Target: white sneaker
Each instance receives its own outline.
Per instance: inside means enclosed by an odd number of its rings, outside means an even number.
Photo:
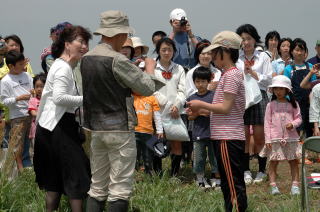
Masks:
[[[216,187],[216,181],[217,179],[216,178],[212,178],[211,180],[210,178],[210,183],[212,188]]]
[[[211,188],[210,184],[207,182],[205,178],[203,178],[204,187],[207,189],[207,188]]]
[[[272,195],[276,195],[281,194],[277,186],[271,186],[271,193]]]
[[[300,194],[300,190],[298,186],[294,186],[294,184],[291,188],[291,195],[299,195]]]
[[[221,179],[217,178],[216,181],[216,187],[220,187],[221,185]]]
[[[254,183],[260,183],[268,176],[266,174],[262,172],[258,172],[258,173],[255,178],[253,182]]]
[[[244,180],[246,185],[247,185],[251,184],[253,180],[252,175],[250,171],[245,171],[244,174]]]

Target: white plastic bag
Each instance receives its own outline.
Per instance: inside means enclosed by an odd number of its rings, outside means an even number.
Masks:
[[[183,121],[180,116],[178,119],[173,119],[170,115],[170,106],[171,108],[172,104],[167,103],[161,115],[162,124],[164,129],[165,135],[167,140],[178,141],[190,141],[189,135],[186,127]]]
[[[244,74],[244,80],[245,92],[246,104],[245,109],[246,109],[258,103],[262,100],[262,97],[260,89],[256,80],[248,74]]]

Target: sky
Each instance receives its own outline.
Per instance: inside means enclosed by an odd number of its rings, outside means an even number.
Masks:
[[[319,25],[320,11],[320,0],[271,0],[267,1],[253,0],[245,0],[241,1],[233,0],[225,0],[221,1],[213,0],[199,0],[195,1],[183,0],[163,0],[159,1],[145,0],[130,0],[125,1],[119,0],[112,1],[108,0],[92,0],[88,1],[76,0],[57,0],[53,1],[43,0],[31,0],[25,1],[1,0],[0,5],[1,10],[0,25],[0,35],[5,36],[12,34],[17,34],[22,40],[25,50],[25,56],[29,58],[32,67],[35,73],[42,71],[40,64],[40,54],[43,49],[51,44],[49,36],[50,28],[60,22],[67,21],[76,25],[81,25],[93,32],[98,28],[100,22],[99,17],[101,13],[107,10],[121,10],[128,15],[130,24],[135,30],[135,36],[141,37],[142,41],[153,50],[151,39],[153,31],[161,30],[170,33],[172,29],[169,23],[169,15],[172,10],[176,8],[181,8],[185,10],[194,34],[211,41],[212,37],[217,33],[224,30],[229,30],[234,31],[242,24],[249,23],[255,26],[263,42],[266,34],[270,31],[276,30],[280,33],[281,37],[302,38],[307,42],[310,57],[315,55],[315,46],[316,40],[320,39],[320,29]],[[90,41],[90,49],[94,47],[101,38],[98,36],[93,36],[94,39]]]

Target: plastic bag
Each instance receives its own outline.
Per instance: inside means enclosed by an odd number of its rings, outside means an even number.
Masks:
[[[262,100],[262,97],[260,89],[258,85],[257,81],[248,74],[244,74],[244,80],[245,92],[246,104],[245,109],[246,109],[258,103]]]
[[[162,123],[166,137],[167,140],[178,141],[190,141],[188,131],[183,121],[180,116],[178,119],[173,119],[170,115],[170,109],[172,105],[167,103],[161,115]]]

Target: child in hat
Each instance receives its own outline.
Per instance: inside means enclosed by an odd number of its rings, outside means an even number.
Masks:
[[[239,56],[239,51],[242,40],[240,36],[233,32],[229,31],[224,31],[219,33],[214,37],[210,46],[203,50],[205,52],[211,52],[214,63],[216,67],[224,72],[216,89],[212,104],[197,100],[193,100],[187,103],[189,115],[198,115],[202,113],[203,109],[207,110],[211,112],[210,119],[210,137],[214,144],[216,149],[216,155],[218,167],[221,178],[221,187],[224,197],[226,211],[231,212],[234,208],[237,211],[245,211],[247,207],[247,203],[246,186],[244,180],[244,170],[242,165],[245,155],[244,153],[245,145],[244,122],[243,117],[245,109],[245,90],[243,80],[243,73],[235,65]]]
[[[282,75],[279,75],[273,78],[272,83],[269,87],[270,91],[273,93],[271,101],[267,106],[266,110],[264,127],[265,133],[265,140],[266,144],[260,153],[261,158],[267,156],[270,162],[269,168],[269,172],[271,191],[271,195],[280,194],[280,192],[276,184],[276,172],[279,161],[287,160],[290,164],[292,180],[291,194],[296,195],[300,193],[298,185],[299,175],[298,164],[298,160],[301,156],[301,145],[299,142],[299,136],[296,129],[302,122],[299,106],[295,99],[291,89],[291,83],[290,79]]]

